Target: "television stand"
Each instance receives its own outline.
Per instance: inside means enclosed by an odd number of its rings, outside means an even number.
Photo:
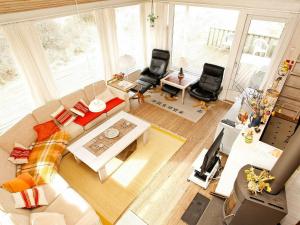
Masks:
[[[201,167],[205,156],[208,150],[209,149],[203,149],[202,151],[192,165],[193,169],[193,171],[192,173],[187,180],[192,182],[200,186],[205,189],[207,189],[208,186],[213,177],[214,177],[220,166],[221,155],[217,155],[218,158],[213,166],[210,170],[211,171],[205,172],[205,173],[199,176],[199,174],[201,174]]]

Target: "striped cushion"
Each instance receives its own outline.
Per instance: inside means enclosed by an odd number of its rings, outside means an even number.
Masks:
[[[47,201],[42,187],[40,186],[41,187],[36,187],[19,192],[15,193],[12,193],[15,203],[15,208],[24,208],[31,209],[40,206],[48,205],[48,203]]]
[[[31,148],[27,148],[20,144],[16,143],[15,144],[15,145],[11,153],[10,152],[10,157],[7,159],[11,162],[15,164],[24,164],[28,162],[28,159],[31,152]]]
[[[76,117],[72,115],[73,114],[62,106],[60,106],[56,111],[51,114],[51,117],[54,118],[57,122],[63,126],[66,126],[70,124]]]
[[[85,100],[80,99],[70,110],[77,115],[78,115],[82,117],[86,116],[85,115],[89,110],[88,105],[83,101]]]

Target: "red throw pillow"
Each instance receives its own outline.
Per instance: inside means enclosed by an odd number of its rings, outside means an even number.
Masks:
[[[87,112],[89,111],[89,107],[88,106],[85,102],[84,100],[80,99],[70,110],[77,115],[82,116],[80,117],[84,117]]]
[[[44,191],[42,187],[40,186],[38,186],[31,189],[27,189],[23,191],[15,193],[12,193],[13,198],[15,202],[15,208],[22,208],[31,209],[35,208],[39,206],[43,206],[48,205],[47,199],[46,199]]]
[[[57,122],[63,126],[67,126],[68,125],[73,121],[75,121],[73,120],[77,118],[76,117],[72,115],[73,114],[62,106],[60,106],[56,111],[51,114],[51,117],[55,119]]]
[[[55,123],[53,120],[51,120],[44,123],[40,124],[39,124],[33,127],[36,132],[38,137],[37,136],[37,140],[38,142],[43,141],[47,139],[55,133],[59,131],[60,131],[60,129]]]
[[[11,162],[15,164],[24,164],[28,162],[28,159],[31,152],[31,147],[27,148],[20,144],[16,143],[15,143],[14,147],[8,159]]]

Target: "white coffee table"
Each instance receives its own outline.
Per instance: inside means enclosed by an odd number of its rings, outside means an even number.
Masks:
[[[184,104],[184,102],[185,92],[188,87],[198,79],[199,79],[199,77],[191,75],[185,72],[184,74],[184,78],[180,81],[179,82],[178,75],[178,71],[173,71],[175,72],[172,72],[168,75],[159,81],[162,88],[163,84],[167,84],[174,87],[179,89],[182,90],[182,104]]]
[[[106,165],[111,160],[135,141],[139,138],[142,138],[144,145],[147,141],[148,131],[151,125],[147,122],[128,113],[121,111],[97,127],[93,130],[82,137],[68,147],[68,149],[74,156],[76,160],[81,161],[90,167],[93,171],[98,172],[101,183],[107,178]],[[136,125],[136,127],[131,130],[117,141],[105,151],[101,155],[97,156],[92,153],[87,149],[83,146],[88,142],[122,119],[124,119]]]

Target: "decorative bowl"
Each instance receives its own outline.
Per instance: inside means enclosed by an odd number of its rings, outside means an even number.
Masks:
[[[110,128],[106,130],[105,130],[104,134],[106,138],[107,138],[111,139],[116,137],[119,136],[119,132],[120,133],[118,129],[114,128]]]

